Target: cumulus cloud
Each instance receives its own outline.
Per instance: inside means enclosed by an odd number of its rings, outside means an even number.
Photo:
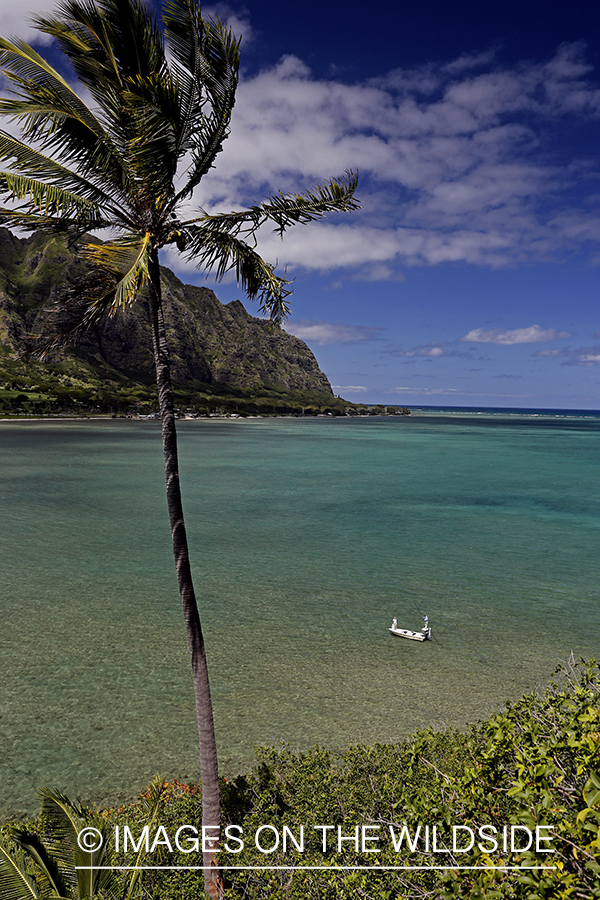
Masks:
[[[571,366],[582,366],[587,367],[600,365],[600,346],[596,346],[573,349],[567,347],[563,349],[538,351],[532,355],[537,358],[548,359],[559,358],[563,360],[562,365]]]
[[[42,34],[31,26],[31,18],[35,15],[47,15],[55,10],[57,5],[56,0],[27,0],[26,4],[12,0],[3,0],[0,4],[0,34],[7,37],[18,37],[30,43],[34,41],[38,43],[47,44],[51,43],[51,38]]]
[[[459,339],[463,342],[484,343],[492,343],[502,345],[537,343],[542,343],[564,338],[570,338],[572,334],[554,329],[544,329],[535,324],[528,327],[505,331],[496,329],[487,331],[481,328],[473,329]]]
[[[296,323],[290,322],[284,323],[283,328],[289,333],[307,342],[322,345],[336,343],[352,343],[377,339],[384,329],[376,327],[355,326],[321,321],[315,322],[308,320],[302,320]]]
[[[362,267],[352,276],[352,280],[357,281],[388,281],[401,282],[406,280],[404,274],[388,264],[375,262],[376,263],[370,263]]]
[[[568,348],[559,348],[555,349],[548,349],[540,351],[537,351],[531,355],[536,358],[564,358],[569,357],[572,351]]]
[[[246,47],[254,39],[254,33],[250,21],[249,11],[245,9],[234,11],[225,1],[212,4],[202,5],[202,13],[203,17],[212,18],[216,18],[227,23],[237,38],[243,40],[243,46]]]
[[[368,386],[358,385],[332,385],[333,390],[348,392],[362,393],[368,390]]]
[[[583,349],[576,352],[576,357],[575,362],[584,365],[596,365],[600,364],[600,347],[596,346],[597,347]]]
[[[583,208],[573,189],[586,189],[587,163],[570,155],[562,156],[549,136],[558,123],[600,120],[600,90],[592,81],[581,45],[564,45],[550,61],[502,67],[491,51],[462,57],[450,63],[397,71],[361,84],[314,78],[303,60],[288,55],[276,65],[242,81],[228,141],[217,168],[203,183],[202,202],[206,208],[232,207],[258,199],[271,189],[298,190],[351,168],[360,170],[359,194],[364,210],[343,218],[331,217],[320,225],[292,230],[283,243],[270,234],[260,235],[259,250],[292,266],[318,270],[348,268],[372,278],[389,280],[400,266],[460,262],[497,267],[526,261],[556,259],[600,237],[600,214]]]
[[[291,267],[324,272],[347,270],[349,277],[375,281],[399,280],[403,266],[461,263],[497,267],[542,260],[558,260],[600,240],[600,210],[581,201],[596,191],[588,162],[556,138],[559,129],[600,123],[600,89],[592,79],[583,44],[562,45],[550,60],[503,66],[500,55],[490,49],[462,55],[455,60],[396,70],[362,83],[348,83],[338,78],[316,79],[304,61],[290,55],[253,76],[242,77],[229,137],[215,167],[203,181],[189,210],[225,211],[262,200],[272,190],[299,191],[352,168],[360,171],[359,195],[364,209],[349,216],[333,216],[308,228],[292,228],[283,243],[267,229],[259,235],[258,250],[268,259]],[[16,0],[3,0],[0,7],[0,33],[32,39],[36,36]],[[226,19],[247,44],[253,35],[247,11],[233,12],[225,1],[203,8]],[[26,12],[47,13],[56,6],[55,0],[28,0]]]
[[[454,74],[487,66],[494,62],[496,54],[494,50],[490,49],[485,51],[473,53],[464,53],[457,59],[448,63],[443,67],[444,71],[450,74]]]
[[[3,36],[18,37],[27,41],[45,44],[51,43],[51,39],[41,34],[31,26],[31,18],[35,15],[47,15],[55,11],[58,5],[57,0],[29,0],[24,4],[15,0],[0,0],[0,32]],[[201,6],[204,17],[216,17],[227,22],[237,36],[242,38],[245,47],[254,37],[248,11],[244,9],[234,12],[227,2],[218,2]]]
[[[397,348],[388,350],[394,356],[406,357],[411,359],[418,358],[423,358],[434,359],[447,356],[470,358],[470,353],[458,350],[451,342],[444,342],[432,341],[427,344],[422,344],[408,350]]]

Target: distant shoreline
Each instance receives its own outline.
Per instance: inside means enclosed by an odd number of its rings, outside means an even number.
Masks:
[[[574,418],[600,419],[600,410],[587,409],[536,408],[470,407],[438,407],[416,406],[410,408],[410,414],[388,413],[357,413],[349,415],[308,414],[304,416],[290,413],[252,413],[248,414],[230,413],[212,413],[208,415],[187,415],[178,417],[177,422],[218,420],[297,419],[303,420],[324,419],[407,419],[440,418],[444,417],[481,419],[485,417],[522,419],[529,418],[569,419]],[[50,421],[54,422],[93,421],[160,421],[159,415],[118,415],[97,413],[97,414],[63,415],[10,415],[0,416],[0,424],[8,423]]]

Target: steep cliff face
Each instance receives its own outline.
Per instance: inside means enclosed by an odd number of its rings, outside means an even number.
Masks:
[[[263,320],[249,315],[239,299],[223,306],[211,289],[183,284],[169,269],[162,269],[162,282],[173,378],[176,383],[202,382],[207,385],[254,391],[269,388],[332,393],[330,385],[309,348],[300,340]],[[82,267],[75,248],[69,247],[61,237],[36,235],[23,240],[0,227],[0,350],[5,357],[15,357],[22,353],[29,335],[43,330],[44,311],[61,292],[67,282],[75,280]],[[151,336],[143,301],[88,335],[71,354],[104,371],[111,369],[129,378],[149,383],[154,377]]]

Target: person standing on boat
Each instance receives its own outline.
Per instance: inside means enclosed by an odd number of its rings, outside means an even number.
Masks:
[[[423,630],[428,630],[429,626],[428,625],[428,615],[423,615],[422,617],[424,621],[424,626]]]
[[[392,623],[392,627],[395,631],[397,628],[397,619],[394,615]]]

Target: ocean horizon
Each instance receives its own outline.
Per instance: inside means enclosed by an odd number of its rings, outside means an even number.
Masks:
[[[275,743],[303,751],[317,743],[336,750],[352,744],[397,741],[422,728],[464,727],[547,683],[561,659],[599,656],[600,412],[591,410],[536,410],[413,406],[412,417],[283,418],[182,420],[178,423],[182,488],[193,570],[207,647],[221,771],[230,776],[252,765],[255,745]],[[0,590],[0,639],[6,682],[2,698],[0,813],[3,819],[37,811],[37,788],[55,786],[90,802],[113,805],[135,795],[155,774],[198,780],[197,735],[185,631],[177,593],[165,501],[159,422],[118,419],[3,421],[0,430],[3,580]],[[400,627],[418,629],[427,613],[435,639],[425,645],[401,640],[387,631],[394,615]]]
[[[411,410],[412,415],[439,413],[453,415],[503,416],[502,415],[529,417],[572,418],[600,418],[600,410],[593,409],[569,408],[523,407],[497,407],[475,406],[454,406],[411,404],[406,406]],[[374,406],[379,404],[370,404]]]

